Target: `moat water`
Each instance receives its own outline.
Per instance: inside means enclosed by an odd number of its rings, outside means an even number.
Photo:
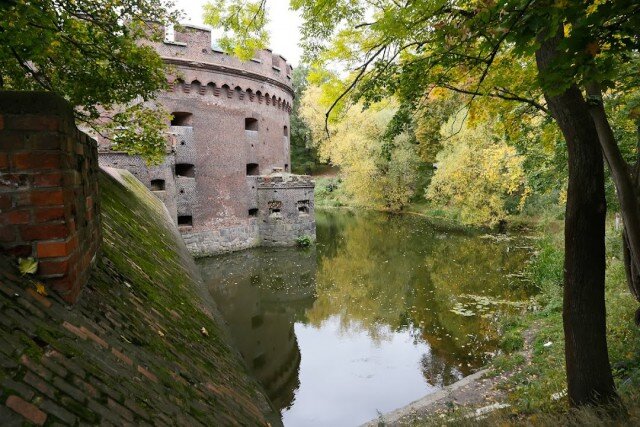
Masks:
[[[356,213],[344,210],[317,210],[317,244],[311,248],[255,249],[198,261],[203,276],[227,323],[237,346],[254,375],[264,386],[286,427],[306,426],[354,426],[376,418],[379,414],[395,409],[460,379],[483,366],[497,349],[499,338],[497,324],[501,315],[521,309],[528,300],[520,275],[530,254],[522,240],[437,229],[421,217],[370,212]]]

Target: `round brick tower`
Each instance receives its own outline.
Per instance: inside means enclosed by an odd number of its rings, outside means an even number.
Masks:
[[[210,30],[186,24],[172,34],[172,38],[152,45],[173,70],[169,78],[170,89],[158,95],[158,100],[173,116],[170,131],[168,156],[161,166],[147,167],[142,159],[103,149],[100,156],[103,165],[128,169],[161,198],[174,218],[188,246],[194,255],[201,256],[266,244],[290,244],[303,235],[315,236],[315,223],[313,219],[313,182],[307,177],[290,175],[289,129],[293,91],[291,81],[292,68],[284,58],[267,50],[259,51],[251,61],[243,61],[212,48]]]

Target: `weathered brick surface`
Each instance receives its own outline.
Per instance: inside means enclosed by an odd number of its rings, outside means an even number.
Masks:
[[[7,398],[6,402],[6,406],[25,418],[25,420],[34,424],[39,425],[43,425],[47,418],[47,415],[36,406],[26,401],[15,395],[12,395]]]
[[[34,291],[35,282],[18,274],[14,260],[0,254],[0,425],[19,425],[24,421],[38,425],[182,425],[187,426],[266,425],[265,413],[273,415],[260,386],[248,376],[238,354],[227,345],[223,333],[212,315],[216,310],[207,300],[205,290],[175,227],[168,227],[169,221],[160,202],[131,178],[131,183],[141,192],[135,197],[130,188],[104,175],[101,179],[102,215],[104,230],[104,255],[94,270],[79,302],[70,310],[59,296],[53,293],[43,296]],[[199,331],[203,326],[210,332],[205,338]],[[278,424],[278,416],[269,419],[273,426]]]
[[[39,262],[39,274],[42,279],[56,279],[50,281],[67,302],[75,302],[90,274],[90,268],[101,242],[99,207],[94,201],[98,198],[97,176],[98,170],[97,143],[76,129],[72,109],[63,99],[51,94],[36,92],[2,92],[0,99],[0,115],[4,123],[0,131],[0,253],[18,257],[35,257]]]
[[[314,182],[307,176],[274,175],[270,176],[258,177],[256,181],[257,188],[258,224],[259,222],[261,243],[265,246],[280,246],[290,244],[300,237],[306,236],[314,240],[316,236],[315,225]]]
[[[293,102],[291,67],[284,58],[267,50],[257,51],[254,60],[244,62],[211,48],[211,31],[187,26],[175,32],[178,43],[152,43],[154,47],[167,62],[175,67],[176,76],[169,76],[170,88],[159,94],[158,100],[167,110],[184,119],[171,125],[167,146],[167,155],[162,165],[148,167],[143,159],[109,151],[109,141],[100,141],[100,161],[102,165],[127,169],[162,200],[178,225],[190,252],[197,257],[244,249],[260,245],[291,245],[302,235],[315,236],[314,214],[298,215],[298,202],[306,200],[313,204],[313,184],[306,179],[306,191],[280,184],[277,199],[286,204],[285,209],[296,215],[287,215],[285,219],[270,217],[268,207],[259,199],[255,176],[289,171],[291,166],[289,133],[291,106]],[[190,165],[194,168],[188,175],[178,171],[179,165]]]

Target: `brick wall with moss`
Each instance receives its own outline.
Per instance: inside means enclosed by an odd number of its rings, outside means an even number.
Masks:
[[[25,421],[38,425],[76,425],[85,424],[124,425],[263,425],[280,423],[259,385],[250,378],[238,355],[228,344],[214,305],[203,286],[178,232],[172,224],[162,203],[129,173],[112,170],[99,177],[104,242],[98,264],[82,294],[79,303],[71,307],[52,292],[43,291],[36,279],[20,275],[13,259],[0,256],[0,425],[22,425]]]

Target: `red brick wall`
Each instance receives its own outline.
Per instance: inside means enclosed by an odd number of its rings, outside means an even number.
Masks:
[[[0,251],[17,257],[32,257],[38,260],[37,276],[59,293],[67,302],[75,303],[87,279],[101,241],[97,174],[98,166],[96,142],[75,127],[72,109],[62,98],[45,92],[0,92]]]

